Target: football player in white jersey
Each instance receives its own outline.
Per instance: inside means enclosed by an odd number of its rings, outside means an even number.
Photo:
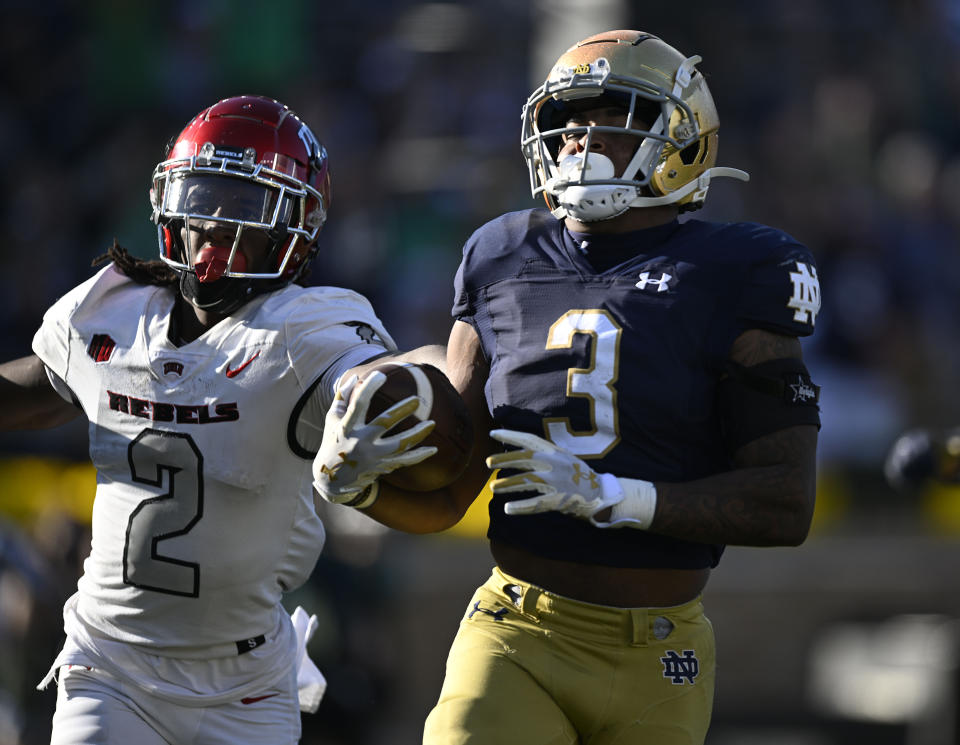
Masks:
[[[304,641],[280,603],[282,594],[301,585],[311,573],[325,540],[311,485],[311,461],[320,444],[326,414],[340,376],[375,357],[396,352],[396,345],[364,296],[345,289],[297,285],[313,257],[331,197],[327,153],[306,124],[286,106],[269,98],[241,96],[223,100],[199,113],[178,136],[154,172],[150,192],[161,260],[141,261],[114,244],[106,267],[58,300],[46,313],[33,342],[33,355],[0,365],[0,428],[51,428],[82,414],[89,419],[90,456],[98,472],[91,549],[76,591],[64,608],[66,643],[45,682],[57,676],[59,689],[52,738],[53,744],[295,743],[300,737],[300,706],[316,708],[316,686],[298,694],[297,670],[304,669]],[[422,459],[431,451],[416,445],[431,427],[427,421],[401,439],[382,437],[377,458],[381,472]],[[396,405],[395,423],[417,406]],[[425,361],[435,350],[427,348],[405,357]]]

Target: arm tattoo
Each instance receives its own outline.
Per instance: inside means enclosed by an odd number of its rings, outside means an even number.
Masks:
[[[736,339],[731,349],[730,359],[745,367],[756,365],[769,360],[787,358],[802,359],[802,352],[799,339],[756,329],[744,332]]]
[[[805,536],[812,516],[815,480],[816,427],[800,426],[779,431],[751,442],[738,452],[738,469],[696,481],[677,484],[659,483],[657,511],[652,531],[699,542],[762,546],[773,545],[791,545],[801,542]]]

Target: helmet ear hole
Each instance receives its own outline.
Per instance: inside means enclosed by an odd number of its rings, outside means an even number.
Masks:
[[[678,155],[682,162],[686,165],[691,165],[698,161],[698,157],[701,153],[701,143],[697,142],[687,146],[680,151]]]

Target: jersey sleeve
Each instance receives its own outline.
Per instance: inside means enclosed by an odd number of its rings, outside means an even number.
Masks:
[[[100,298],[125,280],[110,264],[86,281],[69,291],[48,308],[44,316],[40,327],[35,334],[32,343],[32,349],[52,374],[69,386],[70,382],[70,343],[73,326],[72,319],[82,304],[96,304]]]
[[[478,230],[465,245],[463,258],[454,278],[454,302],[452,310],[453,320],[464,322],[472,326],[481,340],[494,338],[491,332],[491,320],[489,310],[486,305],[483,289],[487,284],[482,276],[485,262],[480,261],[481,247],[477,242]],[[489,360],[493,350],[484,345],[483,354]]]
[[[470,287],[474,280],[472,271],[478,233],[474,233],[464,246],[462,259],[454,278],[454,301],[451,314],[454,320],[461,320],[469,322],[475,314],[474,299],[471,294]]]
[[[61,381],[66,378],[69,362],[69,347],[70,330],[68,321],[69,312],[63,298],[47,310],[40,327],[33,337],[32,346],[33,351],[41,360],[51,374]]]
[[[310,288],[300,299],[296,308],[289,313],[284,326],[292,366],[304,387],[308,387],[324,374],[337,360],[346,355],[359,359],[365,350],[369,350],[368,357],[397,349],[397,345],[375,313],[368,300],[355,292],[330,288]]]
[[[451,317],[477,325],[476,316],[483,311],[480,295],[484,288],[511,271],[511,261],[514,250],[523,232],[523,222],[508,214],[485,224],[476,230],[464,244],[461,262],[454,279],[454,302]]]
[[[292,366],[305,389],[304,395],[292,414],[289,435],[290,447],[302,458],[312,458],[319,448],[326,412],[332,399],[337,378],[346,370],[384,352],[396,350],[397,346],[380,321],[366,298],[354,292],[330,288],[311,288],[302,295],[297,308],[287,316],[285,331]]]
[[[808,336],[814,332],[816,318],[820,308],[820,288],[815,261],[810,250],[782,232],[766,228],[753,237],[756,253],[744,277],[736,310],[737,324],[741,330],[759,328],[791,336]]]

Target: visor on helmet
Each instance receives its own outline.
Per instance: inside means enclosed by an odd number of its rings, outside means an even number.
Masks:
[[[182,218],[186,220],[211,220],[271,231],[288,224],[292,210],[292,201],[282,195],[281,189],[244,179],[208,174],[174,172],[170,174],[161,198],[160,212],[168,218]]]

